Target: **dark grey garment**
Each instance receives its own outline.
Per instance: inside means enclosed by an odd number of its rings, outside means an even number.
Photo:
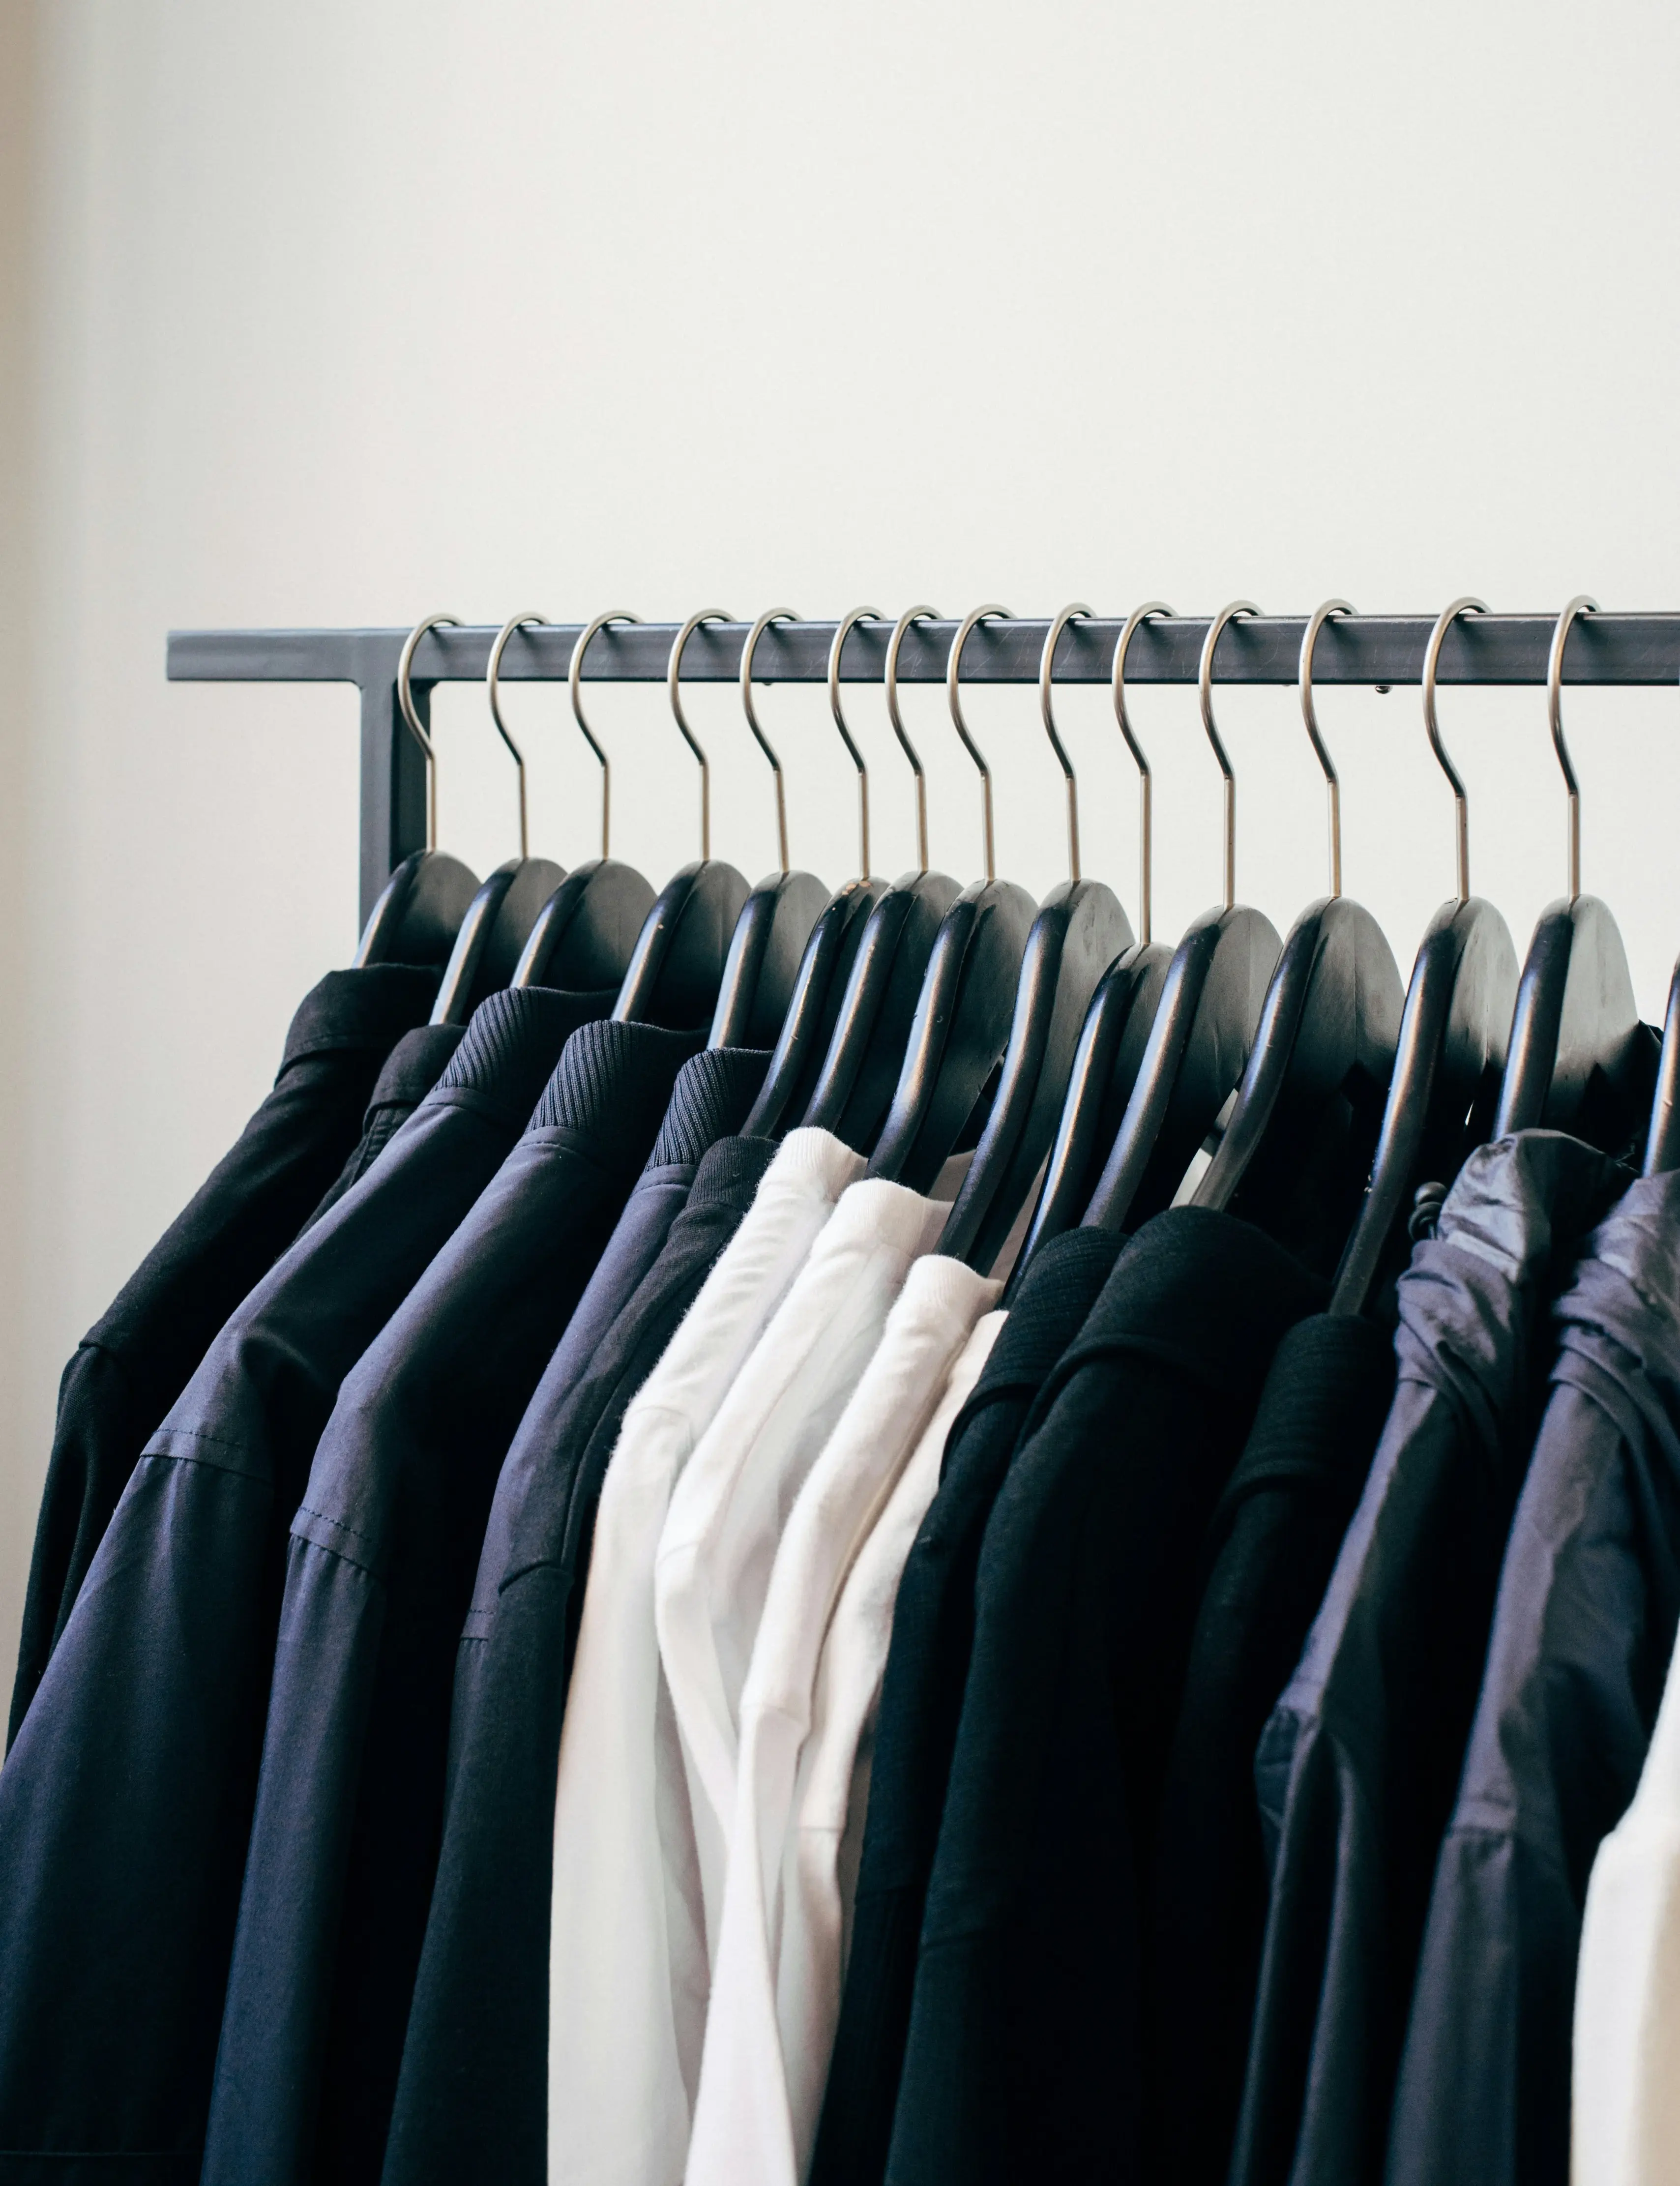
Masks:
[[[0,1778],[0,2183],[50,2176],[62,2186],[194,2186],[256,1782],[291,1518],[341,1382],[478,1198],[521,1133],[585,1001],[534,988],[487,998],[444,1078],[381,1162],[278,1262],[222,1329],[136,1466]]]
[[[1554,1316],[1560,1342],[1546,1411],[1506,1550],[1485,1678],[1453,1813],[1437,1864],[1392,2122],[1387,2175],[1392,2186],[1568,2186],[1574,1976],[1588,1879],[1599,1841],[1618,1822],[1638,1787],[1680,1619],[1680,1174],[1637,1181],[1595,1232]]]
[[[437,1083],[465,1035],[466,1025],[425,1023],[406,1032],[389,1054],[368,1097],[359,1138],[333,1181],[303,1226],[311,1227],[357,1182]],[[602,1014],[611,1009],[610,997],[604,1001]]]
[[[1256,1759],[1256,1780],[1271,1865],[1271,1897],[1231,2183],[1240,2186],[1368,2186],[1383,2173],[1390,2107],[1436,1856],[1457,1785],[1485,1656],[1500,1560],[1533,1436],[1552,1348],[1548,1308],[1585,1236],[1629,1180],[1620,1165],[1571,1137],[1536,1130],[1477,1149],[1446,1197],[1436,1236],[1420,1242],[1397,1287],[1397,1392],[1369,1475],[1297,1671],[1265,1728]]]

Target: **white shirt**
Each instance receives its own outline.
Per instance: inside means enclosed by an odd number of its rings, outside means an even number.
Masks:
[[[1680,1648],[1676,1648],[1638,1791],[1621,1820],[1600,1845],[1589,1880],[1577,1965],[1573,2043],[1571,2186],[1673,2186],[1680,2178]]]
[[[690,1909],[697,1904],[697,1869],[674,1720],[660,1670],[653,1622],[653,1560],[675,1481],[863,1161],[827,1132],[792,1131],[763,1178],[752,1205],[647,1382],[628,1408],[602,1486],[560,1750],[552,1920],[548,2178],[557,2186],[668,2186],[680,2178],[686,2149],[706,1987],[704,1939]],[[694,1988],[678,2007],[673,1995],[682,1981]]]
[[[680,1737],[697,1852],[708,1958],[716,1949],[734,1811],[740,1701],[784,1520],[878,1344],[889,1311],[913,1263],[936,1243],[949,1212],[947,1205],[887,1180],[864,1179],[848,1187],[788,1293],[738,1373],[674,1490],[658,1550],[653,1603],[660,1656]],[[703,2026],[693,2028],[697,2055]]]
[[[867,1757],[858,1766],[877,1702],[899,1577],[938,1481],[947,1431],[973,1385],[1003,1314],[987,1314],[1001,1286],[953,1260],[933,1257],[912,1268],[875,1354],[792,1507],[777,1555],[742,1700],[739,1766],[726,1886],[687,2170],[688,2186],[798,2186],[809,2161],[839,2006],[846,1901],[840,1873],[841,1843],[867,1800]]]

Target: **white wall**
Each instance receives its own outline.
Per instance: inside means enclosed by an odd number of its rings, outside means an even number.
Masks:
[[[1,1649],[9,1651],[62,1359],[260,1096],[296,997],[350,948],[356,915],[354,694],[165,685],[169,626],[407,621],[437,606],[484,622],[529,605],[564,619],[621,603],[650,614],[997,600],[1040,614],[1077,596],[1112,614],[1151,592],[1201,612],[1240,591],[1282,613],[1341,591],[1367,609],[1431,612],[1460,589],[1536,612],[1586,586],[1615,608],[1680,608],[1675,522],[1678,15],[1653,0],[1248,7],[717,0],[703,8],[636,0],[291,0],[284,8],[207,0],[0,0],[0,614],[6,664],[0,793]],[[1621,912],[1647,1014],[1658,1012],[1680,935],[1680,695],[1581,692],[1567,710],[1586,793],[1586,877]],[[1328,693],[1321,709],[1346,776],[1347,884],[1382,916],[1403,963],[1453,875],[1450,811],[1410,693]],[[1562,805],[1537,694],[1448,692],[1442,718],[1471,787],[1474,876],[1521,935],[1562,877]],[[1321,795],[1289,693],[1238,692],[1220,709],[1242,781],[1240,883],[1282,926],[1322,883]],[[1161,777],[1157,930],[1173,930],[1218,891],[1218,785],[1188,692],[1144,692],[1136,706]],[[608,691],[596,715],[621,756],[618,848],[658,878],[692,849],[693,787],[654,699]],[[1001,779],[1000,862],[1039,888],[1057,877],[1060,797],[1028,692],[975,702]],[[838,880],[850,861],[851,788],[817,692],[767,695],[789,761],[796,860]],[[512,784],[472,692],[440,695],[445,839],[483,869],[511,850]],[[536,847],[569,863],[591,849],[595,787],[554,692],[512,692],[535,769]],[[1100,692],[1065,703],[1086,788],[1087,865],[1134,893],[1133,795]],[[772,862],[771,803],[730,692],[695,697],[719,757],[717,849],[756,874]],[[978,805],[932,692],[910,694],[932,763],[935,860],[972,877]],[[879,867],[909,861],[911,806],[875,699],[858,704],[878,760]]]

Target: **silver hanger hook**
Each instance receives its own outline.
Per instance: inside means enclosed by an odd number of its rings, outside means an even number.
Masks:
[[[852,609],[837,625],[828,659],[827,685],[832,714],[841,738],[857,770],[859,788],[860,877],[866,881],[870,877],[870,827],[868,768],[850,732],[844,718],[840,693],[840,665],[844,643],[852,629],[861,622],[883,619],[880,611],[869,606]]]
[[[1224,777],[1224,872],[1225,908],[1233,908],[1235,901],[1235,776],[1215,723],[1212,699],[1212,661],[1219,636],[1229,622],[1257,615],[1261,612],[1254,603],[1240,599],[1226,604],[1212,620],[1201,651],[1198,678],[1201,722]]]
[[[760,615],[753,625],[742,649],[740,674],[741,697],[748,724],[772,769],[775,788],[780,870],[785,874],[790,870],[784,780],[781,761],[758,720],[752,693],[752,666],[758,642],[767,628],[773,625],[801,619],[793,610],[775,608]]]
[[[1124,670],[1129,646],[1137,630],[1146,622],[1160,618],[1174,619],[1174,612],[1165,602],[1151,601],[1134,610],[1126,620],[1116,644],[1112,669],[1112,702],[1118,727],[1137,767],[1140,778],[1140,942],[1146,945],[1151,939],[1152,864],[1152,775],[1150,764],[1132,726],[1125,702]]]
[[[983,826],[986,882],[995,879],[993,791],[989,766],[971,734],[962,715],[960,692],[960,657],[972,631],[985,621],[994,619],[1011,619],[1010,610],[993,603],[972,610],[961,622],[951,644],[948,658],[946,681],[949,708],[952,721],[962,743],[981,775],[983,798]]]
[[[1597,600],[1583,593],[1571,599],[1559,617],[1551,643],[1548,669],[1548,719],[1554,747],[1564,776],[1568,799],[1568,886],[1571,904],[1580,896],[1580,799],[1577,782],[1564,736],[1561,715],[1561,683],[1564,652],[1570,628],[1577,616],[1599,612]]]
[[[518,777],[520,860],[529,857],[527,786],[526,770],[523,753],[509,731],[501,713],[499,690],[501,663],[507,644],[516,631],[527,626],[547,625],[549,619],[533,610],[508,618],[492,642],[486,670],[487,698],[494,725],[515,760]]]
[[[588,746],[599,762],[602,771],[602,857],[608,855],[610,828],[610,790],[611,771],[609,757],[592,731],[583,711],[580,689],[582,665],[589,646],[598,632],[613,625],[636,622],[641,619],[629,611],[609,611],[594,617],[582,630],[571,651],[568,677],[570,702],[574,719]]]
[[[1455,801],[1458,900],[1467,901],[1470,894],[1467,796],[1462,781],[1442,743],[1436,709],[1436,688],[1439,653],[1447,631],[1461,614],[1487,612],[1485,602],[1474,596],[1462,596],[1453,602],[1436,619],[1426,644],[1421,679],[1424,719],[1430,745],[1453,790]]]
[[[668,697],[675,723],[699,765],[701,789],[701,856],[708,860],[710,855],[709,816],[709,764],[708,757],[692,729],[682,709],[680,682],[681,664],[688,642],[697,629],[710,623],[730,623],[734,618],[725,610],[704,610],[690,616],[680,627],[673,643],[668,663],[667,679]]]
[[[888,642],[884,673],[884,684],[889,721],[913,771],[916,798],[917,850],[920,873],[927,873],[929,868],[927,794],[924,767],[904,726],[899,707],[898,673],[900,650],[907,631],[919,621],[939,619],[938,609],[922,604],[907,610],[898,619]]]
[[[1073,603],[1062,608],[1051,621],[1041,654],[1039,676],[1041,719],[1053,750],[1061,767],[1067,785],[1069,878],[1076,883],[1081,877],[1076,771],[1057,732],[1053,713],[1053,655],[1062,632],[1071,622],[1089,618],[1092,610],[1084,603]]]
[[[432,629],[440,626],[460,627],[458,618],[438,612],[420,620],[409,633],[400,653],[396,676],[396,692],[399,707],[405,721],[425,757],[427,767],[427,849],[434,850],[437,845],[437,766],[434,743],[414,705],[412,687],[412,667],[415,651],[421,639]]]
[[[1304,631],[1299,659],[1298,685],[1303,722],[1326,782],[1329,819],[1330,894],[1336,899],[1342,894],[1341,812],[1339,775],[1323,739],[1317,720],[1313,689],[1313,670],[1315,648],[1319,632],[1327,621],[1358,613],[1348,601],[1338,597],[1324,602],[1313,611]]]

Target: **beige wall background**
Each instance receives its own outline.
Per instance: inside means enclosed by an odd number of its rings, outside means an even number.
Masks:
[[[1156,593],[1190,613],[1241,592],[1281,613],[1342,591],[1369,610],[1431,612],[1461,589],[1533,612],[1589,588],[1610,608],[1680,608],[1677,12],[1652,0],[1416,0],[1408,7],[832,0],[820,8],[748,0],[0,0],[0,1647],[10,1651],[62,1361],[261,1096],[296,1000],[355,940],[355,694],[165,684],[169,626],[409,622],[435,607],[485,622],[529,606],[565,619],[622,604],[651,615],[1000,601],[1040,614],[1075,597],[1111,614]],[[1680,939],[1680,692],[1574,695],[1568,721],[1585,792],[1586,878],[1619,912],[1646,1014],[1658,1016]],[[1329,694],[1321,709],[1346,779],[1347,884],[1380,916],[1404,966],[1453,873],[1450,806],[1409,692]],[[1520,936],[1563,881],[1563,805],[1537,693],[1449,692],[1442,719],[1471,789],[1474,877]],[[1323,884],[1322,793],[1289,693],[1235,692],[1220,708],[1241,782],[1240,888],[1283,926]],[[1174,930],[1218,893],[1218,782],[1188,692],[1144,692],[1136,709],[1159,775],[1157,929]],[[618,758],[616,849],[659,879],[693,849],[694,785],[654,693],[606,691],[595,712]],[[1029,692],[990,691],[974,710],[1000,779],[1000,866],[1039,889],[1060,872],[1060,793]],[[851,777],[815,690],[767,694],[789,770],[795,859],[837,883],[853,865]],[[512,849],[512,782],[475,692],[440,694],[444,840],[484,871]],[[593,849],[596,788],[557,691],[512,692],[533,763],[534,847],[570,863]],[[1134,793],[1100,692],[1065,702],[1084,784],[1087,865],[1134,898]],[[775,854],[770,787],[726,689],[694,697],[718,764],[716,849],[757,874]],[[932,769],[935,860],[967,879],[978,867],[977,799],[933,692],[909,694]],[[912,806],[877,698],[860,695],[857,730],[877,763],[877,866],[910,862]]]

